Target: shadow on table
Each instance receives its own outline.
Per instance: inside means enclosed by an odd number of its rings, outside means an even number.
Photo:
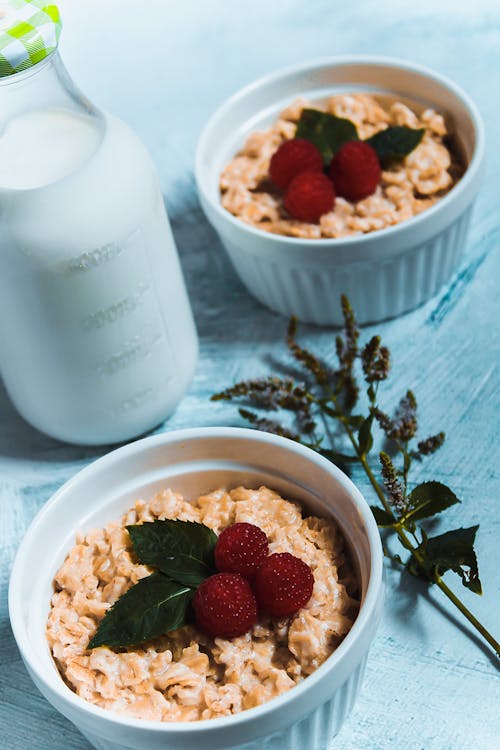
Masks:
[[[390,605],[391,609],[391,616],[399,620],[405,628],[421,634],[425,627],[421,609],[418,605],[420,599],[425,600],[425,606],[432,606],[454,626],[470,639],[484,654],[497,669],[499,668],[499,661],[492,649],[479,635],[474,632],[464,617],[457,610],[457,614],[447,609],[446,598],[442,595],[442,601],[438,600],[432,593],[440,590],[404,572],[394,570],[393,574],[399,575],[399,581],[393,588]]]
[[[423,597],[427,600],[428,604],[434,607],[455,627],[462,631],[485,655],[496,669],[500,670],[500,661],[490,646],[478,635],[473,631],[464,617],[457,612],[457,616],[452,612],[447,610],[444,604],[446,600],[443,598],[443,603],[435,599],[430,593],[431,589],[422,582],[424,588]]]
[[[175,240],[181,259],[184,275],[200,338],[209,342],[215,340],[225,346],[234,343],[257,341],[261,343],[266,340],[274,342],[285,335],[287,321],[285,317],[266,308],[249,293],[237,276],[217,234],[205,218],[198,200],[194,186],[194,179],[192,175],[188,183],[180,185],[178,191],[184,198],[177,203],[169,200],[167,207]]]
[[[234,344],[273,343],[284,341],[287,327],[287,318],[267,309],[249,294],[236,275],[218,237],[204,216],[193,187],[189,186],[189,195],[176,205],[168,207],[172,228],[180,254],[187,286],[202,346],[213,344],[217,347],[230,347]],[[29,425],[15,410],[3,386],[0,381],[0,454],[15,459],[31,458],[35,455],[42,460],[58,462],[73,462],[96,458],[117,445],[93,447],[74,446],[46,436]],[[317,327],[310,328],[320,333],[322,329]],[[286,354],[285,344],[282,352]]]
[[[72,445],[52,438],[42,433],[33,427],[21,417],[14,407],[7,393],[3,384],[0,379],[0,422],[1,426],[0,435],[0,455],[15,459],[29,459],[35,456],[40,460],[66,463],[96,458],[113,448],[119,445],[91,447]]]

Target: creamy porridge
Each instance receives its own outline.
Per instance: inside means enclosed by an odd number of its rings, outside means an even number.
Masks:
[[[252,133],[241,150],[224,169],[220,178],[221,201],[224,208],[243,221],[259,229],[283,235],[313,239],[344,237],[379,230],[413,217],[434,204],[448,192],[458,180],[463,170],[455,154],[450,150],[448,142],[448,127],[443,116],[431,108],[418,113],[401,101],[391,101],[365,94],[333,95],[322,108],[302,99],[297,100],[281,113],[275,125],[266,131]],[[269,164],[271,157],[284,141],[294,138],[297,124],[303,108],[323,109],[336,116],[351,120],[357,128],[359,138],[363,140],[390,126],[404,126],[414,129],[425,128],[425,133],[419,145],[404,159],[392,163],[383,170],[380,183],[374,193],[356,203],[337,196],[333,210],[321,216],[318,223],[301,222],[289,216],[283,205],[283,195],[273,187],[269,179]]]
[[[168,721],[189,721],[224,716],[256,706],[288,690],[313,672],[335,649],[352,626],[359,606],[356,596],[356,580],[345,553],[342,537],[334,521],[302,516],[300,508],[264,486],[256,491],[240,487],[229,492],[219,489],[191,503],[168,489],[148,501],[140,500],[118,521],[77,537],[77,542],[55,576],[55,588],[47,625],[47,637],[53,656],[66,683],[80,696],[93,704],[138,718]],[[211,640],[191,624],[137,647],[114,650],[102,646],[88,651],[87,646],[99,623],[113,603],[138,580],[150,574],[150,569],[133,561],[130,538],[125,526],[157,519],[176,519],[201,522],[218,533],[233,523],[246,522],[258,525],[268,537],[270,553],[288,552],[302,559],[310,566],[314,576],[313,594],[307,605],[293,616],[279,620],[261,616],[250,632],[231,640],[216,638]]]

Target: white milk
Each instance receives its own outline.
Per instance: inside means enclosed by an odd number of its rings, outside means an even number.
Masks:
[[[97,148],[102,137],[101,121],[95,117],[89,117],[68,111],[42,111],[28,112],[9,121],[0,137],[0,184],[1,188],[20,189],[31,189],[49,184],[68,175],[93,155]]]
[[[190,382],[197,357],[197,340],[183,279],[154,168],[145,149],[128,127],[112,116],[98,117],[54,109],[34,111],[11,120],[0,137],[0,369],[9,394],[21,414],[37,428],[57,438],[78,443],[101,444],[129,439],[151,428],[172,412]]]

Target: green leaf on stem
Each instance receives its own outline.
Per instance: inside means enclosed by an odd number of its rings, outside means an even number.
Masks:
[[[410,504],[410,509],[402,521],[413,520],[411,521],[419,520],[430,517],[441,512],[455,504],[460,503],[460,501],[449,487],[437,481],[429,481],[416,486],[411,492],[409,496]]]
[[[371,413],[362,423],[359,429],[358,436],[359,448],[362,455],[366,455],[372,447],[373,443],[372,430],[373,416]]]
[[[306,108],[302,112],[298,122],[295,137],[305,139],[313,143],[320,151],[324,159],[325,167],[329,165],[334,155],[344,143],[359,139],[356,127],[350,120],[338,117],[326,112],[314,109]]]
[[[217,539],[215,532],[203,524],[187,521],[167,519],[127,526],[135,553],[142,564],[153,566],[175,581],[186,586],[196,587],[206,578],[215,572],[213,554]]]
[[[350,414],[346,416],[346,420],[349,425],[353,428],[357,430],[359,430],[359,429],[365,418],[361,415],[354,415]]]
[[[359,460],[357,456],[340,453],[329,449],[324,449],[322,448],[317,451],[323,456],[334,463],[355,463]]]
[[[475,535],[480,526],[476,525],[471,527],[455,529],[434,537],[423,536],[423,541],[416,550],[423,558],[423,564],[418,564],[413,557],[408,567],[409,572],[434,582],[436,574],[440,576],[450,569],[459,575],[464,586],[475,593],[482,594],[482,589],[479,577],[477,560],[474,548]]]
[[[161,573],[155,573],[140,580],[116,601],[100,623],[96,633],[87,647],[91,649],[101,646],[118,647],[134,645],[177,629],[186,623],[187,609],[194,592],[191,588],[175,582]]]
[[[392,527],[396,521],[392,515],[385,510],[377,506],[369,506],[374,516],[378,526],[383,528]]]

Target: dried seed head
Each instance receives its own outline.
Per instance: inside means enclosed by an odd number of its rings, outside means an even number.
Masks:
[[[395,439],[397,431],[397,427],[394,421],[384,412],[378,408],[373,410],[374,416],[378,423],[381,428],[388,439]]]
[[[425,456],[430,455],[437,451],[443,444],[445,439],[445,433],[441,432],[437,434],[429,437],[423,440],[418,443],[418,450],[421,456]]]
[[[345,376],[344,381],[344,405],[347,411],[351,411],[356,404],[358,400],[359,392],[359,388],[356,381],[354,377],[350,373]]]
[[[339,361],[340,362],[342,362],[344,350],[344,343],[343,338],[339,335],[337,335],[335,339],[336,350],[336,354]]]
[[[313,376],[316,382],[320,385],[326,385],[329,380],[329,371],[325,364],[317,357],[309,351],[299,346],[295,340],[296,328],[296,319],[292,318],[289,323],[287,335],[287,344],[294,358],[302,364]]]
[[[407,509],[407,501],[405,500],[403,488],[398,478],[396,470],[392,461],[388,454],[382,451],[380,454],[381,470],[385,488],[388,494],[390,503],[399,516],[404,515]]]
[[[246,409],[240,408],[239,412],[241,416],[261,431],[267,432],[291,439],[295,441],[300,441],[300,436],[296,433],[290,430],[277,421],[258,417],[258,415]]]
[[[345,295],[341,295],[341,305],[344,322],[344,330],[343,353],[341,362],[346,368],[351,369],[355,358],[358,354],[358,341],[360,333],[355,317],[354,312],[348,299]]]
[[[363,349],[361,353],[362,365],[366,383],[378,382],[387,379],[390,368],[390,352],[388,348],[381,345],[381,341],[380,336],[373,336]]]
[[[416,414],[417,402],[412,392],[408,391],[406,395],[401,399],[393,419],[379,409],[374,409],[374,415],[381,428],[384,432],[387,438],[401,442],[407,442],[415,436],[418,426]]]
[[[415,435],[418,429],[417,414],[416,416],[417,403],[414,395],[412,391],[408,390],[406,394],[400,401],[396,414],[395,421],[398,426],[399,439],[404,442],[411,440]]]
[[[296,384],[291,378],[280,378],[271,376],[266,378],[243,381],[213,396],[211,400],[231,400],[237,398],[243,398],[254,405],[266,409],[275,410],[281,408],[297,411],[309,406],[306,400],[306,388],[301,384]]]

